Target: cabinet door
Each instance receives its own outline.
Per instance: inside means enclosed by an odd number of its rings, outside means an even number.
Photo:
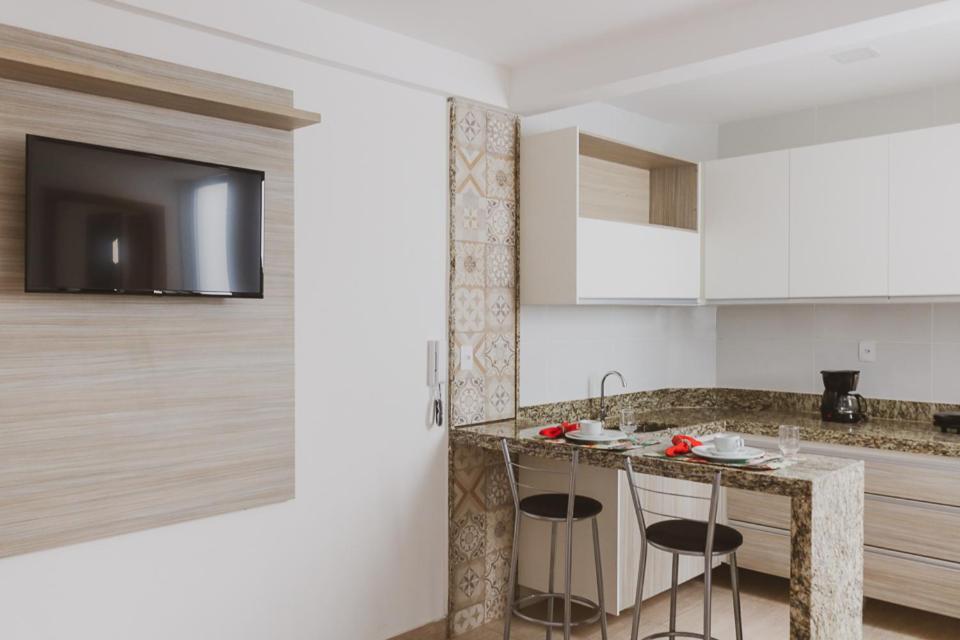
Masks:
[[[888,296],[888,181],[889,137],[876,137],[790,150],[790,223],[789,264],[790,296],[795,298]]]
[[[892,135],[890,141],[890,296],[960,295],[960,262],[956,258],[956,245],[960,232],[960,126],[953,125]]]
[[[701,199],[703,213],[705,298],[710,299],[756,299],[788,297],[788,151],[775,152],[713,161],[704,163]]]
[[[578,225],[578,293],[580,302],[627,300],[697,300],[700,289],[700,241],[697,231],[654,225],[648,225],[580,218]]]

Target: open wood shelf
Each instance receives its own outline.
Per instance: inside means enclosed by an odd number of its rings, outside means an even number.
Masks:
[[[0,49],[0,77],[13,80],[171,109],[287,131],[319,123],[321,114],[302,110],[271,100],[261,100],[245,98],[187,81],[179,81],[163,75],[129,71],[82,60],[66,60],[61,57],[3,45]]]

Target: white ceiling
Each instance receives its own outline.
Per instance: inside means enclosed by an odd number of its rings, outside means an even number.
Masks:
[[[748,3],[753,0],[424,0],[304,0],[311,4],[392,31],[477,58],[509,66],[518,66],[571,47],[578,47],[614,34],[651,28],[669,28],[670,23]]]
[[[841,103],[871,97],[893,94],[960,80],[960,20],[877,38],[854,42],[769,63],[651,89],[635,94],[609,100],[611,104],[655,118],[669,121],[699,123],[729,122],[818,106]],[[830,58],[831,54],[863,46],[873,48],[880,56],[848,64],[841,64]]]

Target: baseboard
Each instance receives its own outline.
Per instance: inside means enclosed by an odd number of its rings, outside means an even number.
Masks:
[[[387,640],[446,640],[447,636],[447,620],[443,619],[438,621],[432,622],[418,628],[393,637]]]

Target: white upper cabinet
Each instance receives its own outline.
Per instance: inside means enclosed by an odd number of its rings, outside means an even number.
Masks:
[[[895,296],[960,296],[960,261],[956,257],[956,246],[960,233],[960,124],[895,134],[890,139],[890,295]]]
[[[520,292],[522,304],[568,305],[585,304],[694,303],[700,296],[700,244],[697,229],[698,165],[663,156],[584,133],[572,128],[522,137],[520,155]]]
[[[882,136],[794,149],[790,151],[790,194],[789,295],[793,298],[858,297],[888,296],[888,183],[889,137]]]
[[[788,298],[789,192],[789,155],[786,150],[713,161],[703,163],[701,193],[704,266],[704,297],[709,300]]]

